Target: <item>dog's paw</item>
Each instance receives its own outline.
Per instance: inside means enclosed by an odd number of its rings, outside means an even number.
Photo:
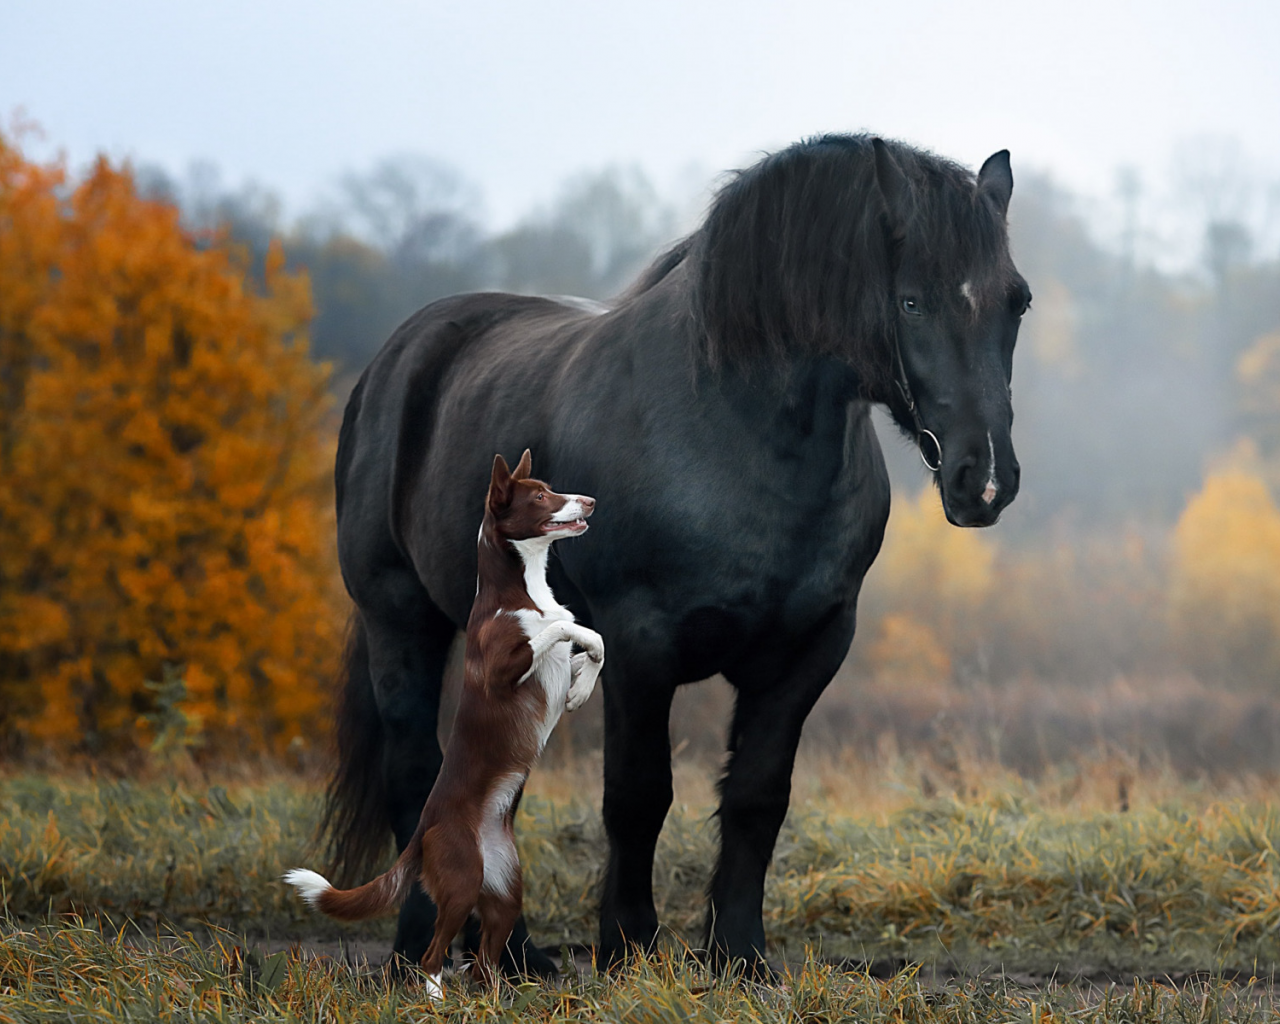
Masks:
[[[576,685],[571,687],[566,697],[566,710],[569,712],[574,712],[584,704],[590,697],[594,690],[594,680],[589,686],[580,686]]]
[[[603,663],[605,654],[603,638],[592,630],[586,630],[586,635],[580,638],[578,643],[590,660],[598,665]]]
[[[576,710],[586,702],[593,692],[602,663],[591,659],[589,653],[584,651],[571,657],[571,673],[572,683],[566,696],[566,709],[571,712]]]

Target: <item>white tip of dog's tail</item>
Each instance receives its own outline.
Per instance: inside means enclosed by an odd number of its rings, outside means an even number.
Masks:
[[[283,881],[295,887],[304,900],[313,908],[317,906],[320,896],[332,887],[328,880],[319,874],[311,870],[302,868],[295,868],[285,873],[282,877]]]

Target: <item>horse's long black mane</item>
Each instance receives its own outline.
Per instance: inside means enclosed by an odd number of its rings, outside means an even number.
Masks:
[[[858,368],[868,394],[880,393],[892,375],[893,275],[895,255],[910,241],[928,280],[956,289],[966,280],[975,295],[986,300],[1008,286],[1012,271],[1003,212],[978,189],[975,174],[956,163],[894,141],[885,144],[908,183],[905,206],[891,217],[877,185],[872,136],[828,134],[797,143],[736,174],[716,195],[703,227],[661,255],[622,298],[642,294],[687,259],[694,269],[693,311],[700,325],[701,357],[710,365],[741,364],[797,352],[836,355]]]

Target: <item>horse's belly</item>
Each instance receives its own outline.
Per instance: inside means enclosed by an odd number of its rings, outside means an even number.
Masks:
[[[856,600],[865,573],[878,550],[887,513],[887,494],[867,494],[868,502],[846,510],[829,509],[826,515],[791,521],[780,515],[764,525],[744,519],[713,536],[691,537],[687,544],[668,536],[659,587],[651,585],[658,574],[650,570],[645,586],[629,588],[636,598],[619,602],[609,620],[595,624],[620,651],[632,649],[627,639],[637,623],[672,639],[680,674],[687,679],[705,678],[740,660],[745,653],[777,645],[789,647]]]

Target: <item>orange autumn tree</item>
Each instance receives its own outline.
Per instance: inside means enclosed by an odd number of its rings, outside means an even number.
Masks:
[[[310,361],[305,330],[311,313],[308,281],[285,271],[278,248],[267,259],[264,287],[254,288],[244,258],[221,240],[195,240],[180,228],[176,209],[140,198],[130,174],[100,160],[82,183],[70,189],[62,169],[29,163],[14,143],[0,136],[0,729],[58,749],[116,749],[151,740],[156,682],[180,680],[173,711],[210,739],[277,749],[315,729],[341,620],[332,559],[326,369]]]

